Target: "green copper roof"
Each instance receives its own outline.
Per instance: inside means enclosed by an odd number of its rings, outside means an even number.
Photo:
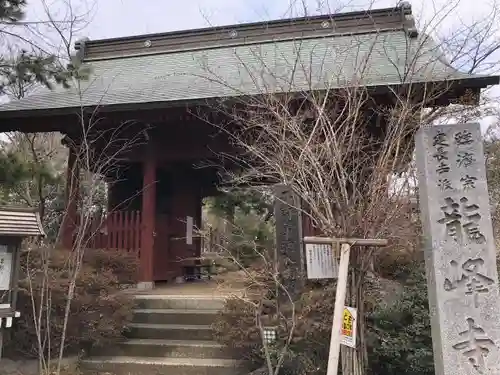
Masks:
[[[0,106],[0,112],[45,109],[56,109],[86,106],[98,106],[141,103],[186,101],[249,94],[318,90],[352,85],[381,86],[413,82],[427,82],[477,78],[455,70],[446,64],[437,47],[426,36],[412,37],[404,30],[387,31],[344,35],[335,33],[313,37],[235,45],[219,46],[138,56],[103,59],[88,62],[92,70],[92,76],[88,82],[82,82],[80,90],[76,89],[76,83],[70,90],[59,87],[53,90],[41,89],[26,98]]]

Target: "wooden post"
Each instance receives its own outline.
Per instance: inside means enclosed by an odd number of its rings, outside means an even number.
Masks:
[[[327,375],[337,375],[339,362],[342,321],[344,307],[347,288],[349,262],[351,245],[343,243],[341,247],[341,253],[339,265],[339,269],[336,292],[334,312],[332,327],[330,346],[327,371]]]
[[[141,215],[142,223],[141,244],[140,263],[140,280],[139,287],[149,289],[154,286],[153,275],[153,266],[154,260],[153,256],[154,246],[154,237],[156,213],[156,160],[152,157],[148,157],[143,165],[143,178],[142,209]]]
[[[69,149],[67,172],[66,193],[65,212],[61,228],[62,239],[61,244],[65,249],[73,249],[73,238],[77,216],[77,206],[79,187],[79,167],[75,151],[71,146]]]

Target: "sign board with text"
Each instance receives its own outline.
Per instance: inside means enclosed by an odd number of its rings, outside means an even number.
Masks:
[[[0,291],[9,291],[10,287],[13,266],[12,261],[12,253],[0,252]]]
[[[332,245],[328,244],[307,244],[305,245],[307,272],[308,279],[326,279],[337,278],[338,274],[338,261],[332,248]]]
[[[356,348],[357,320],[357,309],[350,307],[344,307],[341,332],[341,344],[352,348]]]

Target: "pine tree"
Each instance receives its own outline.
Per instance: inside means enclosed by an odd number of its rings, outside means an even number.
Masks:
[[[27,5],[26,0],[0,0],[0,21],[5,27],[0,31],[0,37],[5,40],[12,40],[16,46],[16,51],[6,56],[5,52],[0,55],[0,94],[5,94],[7,88],[14,86],[24,86],[27,84],[41,84],[47,87],[52,88],[54,84],[61,84],[67,86],[67,79],[72,75],[71,71],[62,66],[54,55],[49,55],[36,47],[36,43],[31,43],[26,36],[21,35],[24,25],[23,21],[25,15],[24,11]],[[25,46],[19,49],[18,45]]]
[[[57,59],[55,55],[48,54],[40,48],[36,48],[36,43],[27,37],[24,19],[27,4],[25,0],[0,0],[0,22],[5,26],[0,32],[0,38],[5,41],[6,48],[0,54],[0,96],[5,96],[13,100],[20,99],[27,95],[34,86],[41,85],[52,89],[54,84],[61,84],[68,88],[68,79],[72,74],[71,70],[63,66]],[[22,184],[32,183],[38,181],[47,184],[52,183],[53,178],[44,161],[33,160],[33,155],[26,155],[26,151],[31,154],[36,152],[19,146],[24,137],[20,134],[12,134],[7,137],[3,136],[0,140],[0,204],[27,204],[24,201],[17,199],[15,190]],[[0,122],[0,132],[3,130]],[[13,44],[16,47],[10,48]]]

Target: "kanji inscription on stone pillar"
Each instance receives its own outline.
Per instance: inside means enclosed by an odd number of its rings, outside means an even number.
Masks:
[[[489,205],[485,165],[480,124],[466,124],[434,126],[420,129],[416,136],[417,165],[419,174],[419,194],[422,222],[424,227],[425,253],[436,375],[481,375],[500,374],[500,302],[496,264],[496,256]]]
[[[299,297],[302,290],[305,278],[305,265],[302,244],[302,225],[300,207],[300,201],[289,186],[283,185],[276,185],[273,187],[275,198],[274,208],[276,225],[276,243],[280,266],[280,271],[284,278],[284,283],[289,294],[294,300]]]

